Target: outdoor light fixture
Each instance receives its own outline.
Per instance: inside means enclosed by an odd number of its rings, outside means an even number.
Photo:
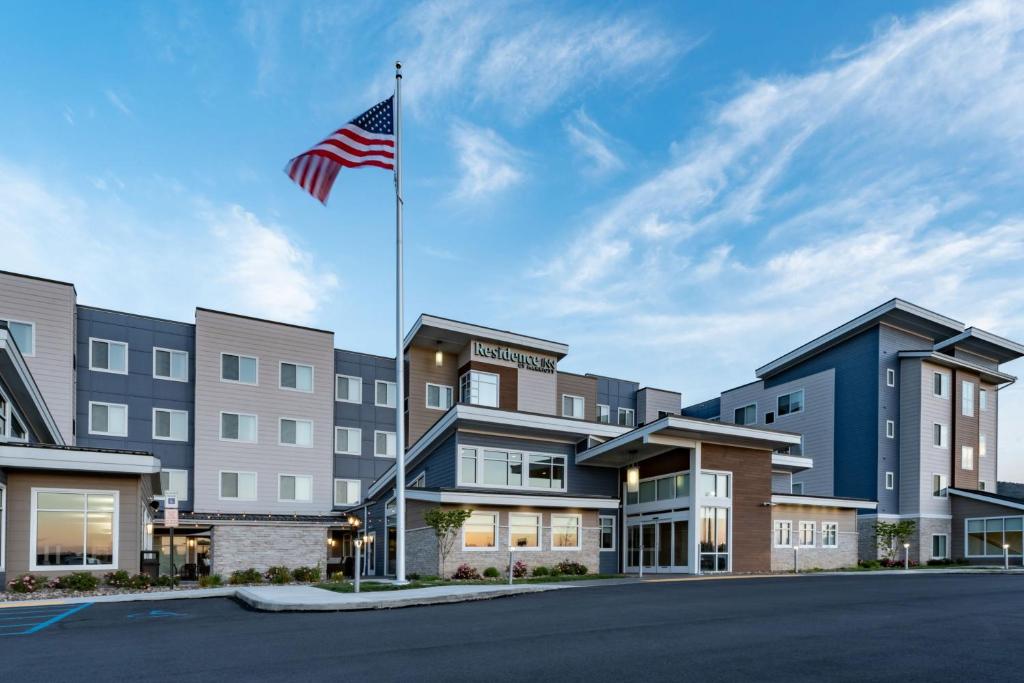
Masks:
[[[441,343],[440,341],[437,341],[438,347],[435,353],[435,365],[440,368],[443,364],[443,353],[440,347]]]
[[[627,492],[632,493],[637,493],[639,486],[639,470],[638,466],[634,465],[628,468],[626,474]]]
[[[191,549],[191,547],[195,547],[195,539],[190,539],[192,538],[188,539],[188,545]]]
[[[148,535],[152,535],[153,533],[153,522],[152,524],[151,522],[146,524],[146,534]]]

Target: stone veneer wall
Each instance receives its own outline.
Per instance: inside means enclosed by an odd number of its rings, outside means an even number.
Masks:
[[[910,546],[910,560],[923,564],[931,560],[932,540],[932,534],[947,534],[947,557],[956,558],[962,556],[963,552],[957,553],[954,547],[951,520],[934,518],[908,517],[916,523],[916,530],[909,540]],[[860,537],[859,545],[860,549],[859,558],[863,560],[880,559],[885,556],[877,547],[875,542],[874,525],[876,518],[872,516],[864,516],[858,520]],[[902,561],[905,552],[900,548],[897,554],[897,558]]]
[[[772,507],[773,531],[771,561],[772,571],[793,571],[795,562],[799,562],[800,571],[815,569],[835,569],[857,565],[859,548],[858,544],[859,536],[855,511],[846,509],[821,506],[798,506],[781,504]],[[815,521],[815,546],[800,546],[795,559],[793,547],[774,548],[774,520],[786,520],[792,522],[792,541],[797,544],[799,537],[799,525],[801,521]],[[822,547],[822,530],[825,522],[834,522],[838,524],[837,542],[838,548]]]
[[[326,570],[327,553],[326,528],[297,525],[245,525],[217,524],[212,531],[212,571],[225,577],[235,570],[253,568],[264,572],[271,566],[283,565],[292,568],[303,566],[320,566],[322,571]]]

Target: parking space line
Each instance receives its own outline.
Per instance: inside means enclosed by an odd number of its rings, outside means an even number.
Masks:
[[[0,623],[0,636],[21,635],[30,635],[39,632],[80,611],[94,604],[90,602],[78,604],[61,610],[59,603],[44,609],[26,608],[16,613],[12,612],[6,616],[0,617],[2,621],[13,621],[22,620],[21,623]],[[3,629],[22,629],[7,631]]]
[[[27,631],[26,634],[30,634],[35,633],[49,627],[63,619],[92,605],[94,603],[84,603],[69,610],[57,615]]]

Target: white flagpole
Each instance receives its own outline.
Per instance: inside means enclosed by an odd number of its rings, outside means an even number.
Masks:
[[[405,546],[405,485],[404,372],[404,288],[403,265],[403,209],[401,156],[401,85],[402,81],[401,62],[396,62],[396,79],[394,111],[396,212],[396,415],[396,473],[395,477],[396,499],[396,582],[406,583]]]

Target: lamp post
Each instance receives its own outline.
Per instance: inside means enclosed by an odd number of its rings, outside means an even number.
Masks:
[[[508,579],[508,585],[513,585],[513,565],[514,551],[514,547],[510,542],[509,549]]]
[[[905,553],[905,570],[909,570],[909,551],[910,543],[904,543],[903,545]]]
[[[1004,569],[1007,570],[1009,569],[1009,544],[1003,544],[1004,556]]]
[[[360,565],[360,558],[363,541],[357,537],[354,542],[355,550],[354,584],[354,593],[360,593],[360,576],[361,572]]]
[[[356,515],[349,515],[347,521],[351,528],[354,538],[358,540],[358,530],[361,520]],[[361,571],[361,567],[359,561],[359,553],[357,549],[354,562],[353,573],[356,577]]]

